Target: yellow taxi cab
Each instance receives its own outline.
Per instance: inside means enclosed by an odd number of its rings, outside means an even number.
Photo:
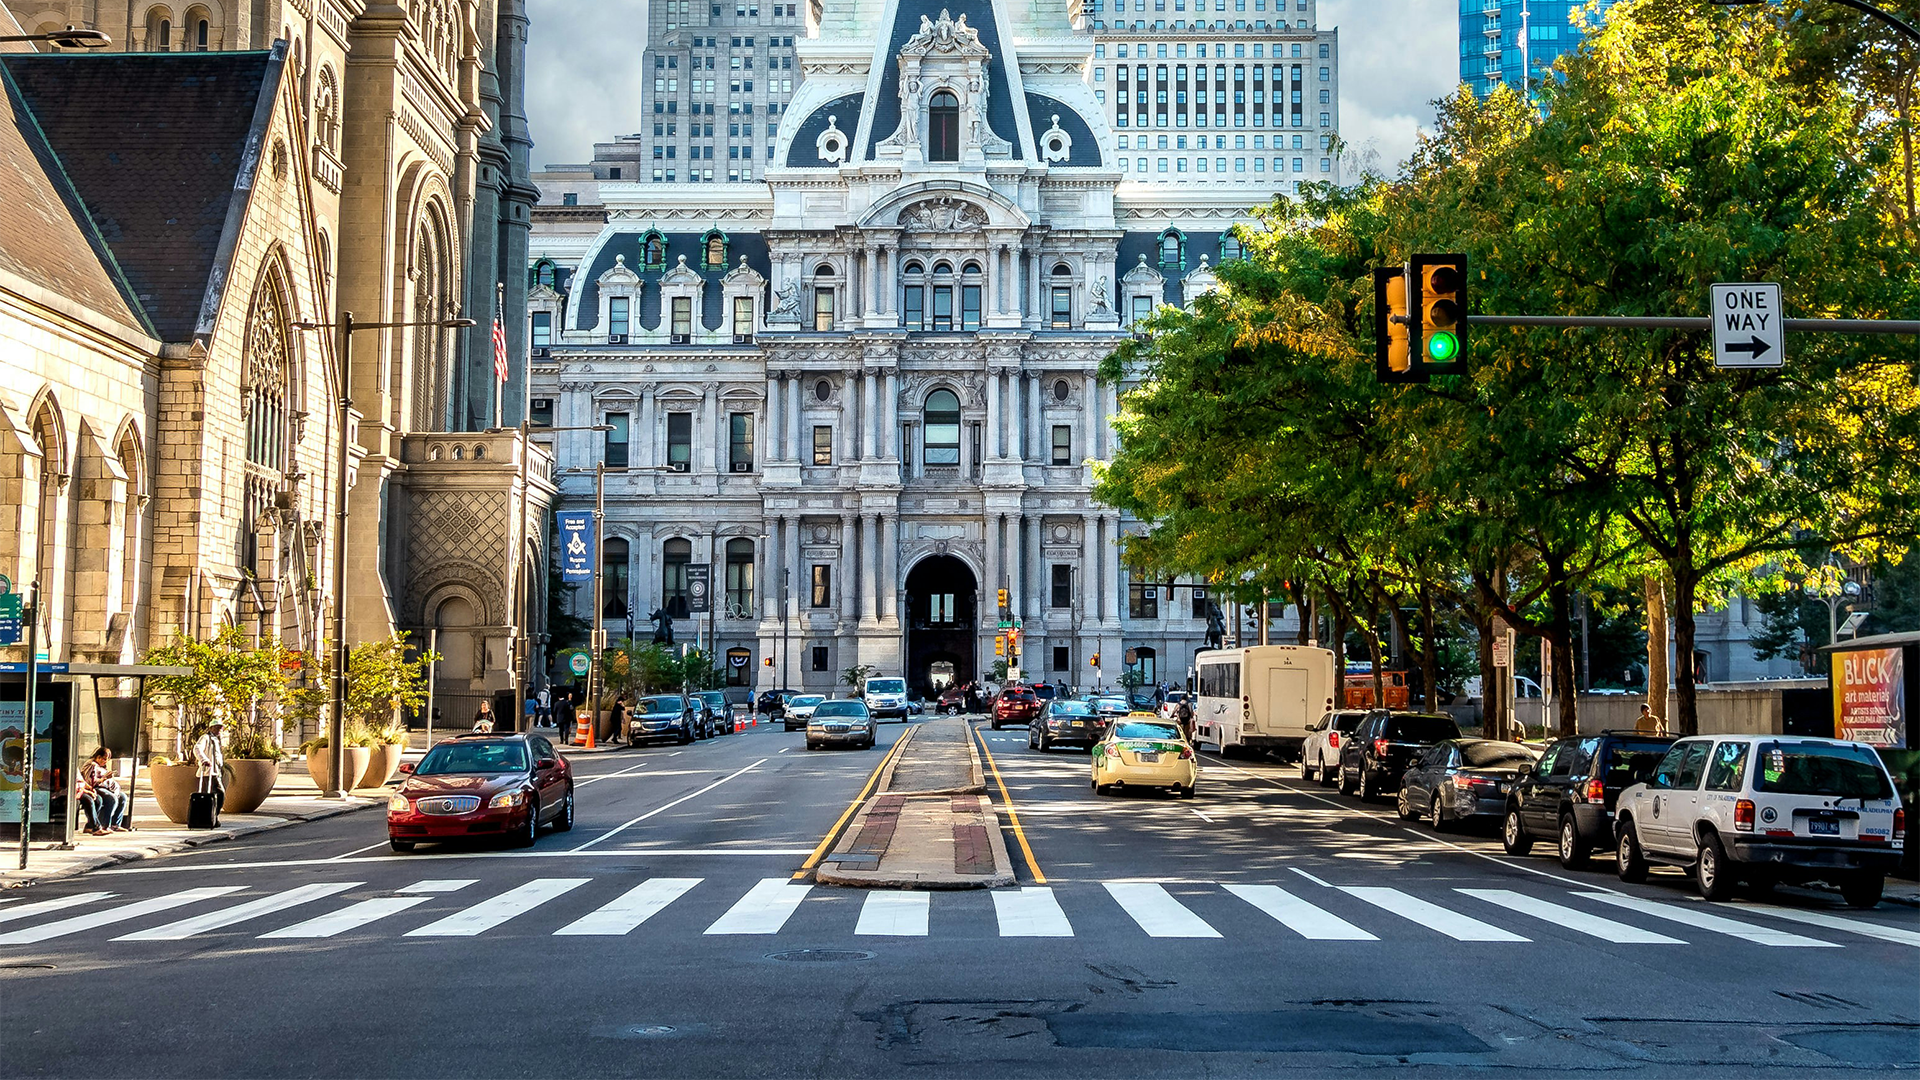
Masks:
[[[1181,734],[1178,724],[1161,719],[1153,713],[1135,712],[1117,720],[1091,751],[1091,785],[1096,794],[1109,794],[1116,788],[1166,788],[1188,798],[1192,797],[1199,772],[1194,748]]]

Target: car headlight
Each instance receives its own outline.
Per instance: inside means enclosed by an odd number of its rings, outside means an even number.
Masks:
[[[408,813],[412,810],[410,801],[405,795],[395,794],[389,798],[389,812],[394,813]]]
[[[522,805],[525,800],[525,792],[517,791],[504,792],[493,797],[488,804],[490,808],[510,808]]]

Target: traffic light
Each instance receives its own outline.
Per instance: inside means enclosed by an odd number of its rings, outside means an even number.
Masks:
[[[995,653],[996,657],[1005,657],[1007,653],[1007,636],[1003,634],[996,636],[995,643]]]
[[[1414,347],[1413,369],[1422,375],[1458,373],[1464,369],[1466,316],[1466,256],[1459,254],[1415,254],[1409,262],[1409,280],[1416,283],[1419,290],[1419,302],[1412,312],[1411,340]]]
[[[1092,654],[1089,661],[1090,667],[1098,668],[1100,665],[1100,654],[1096,652],[1097,653]]]
[[[1014,628],[1008,632],[1007,637],[1010,651],[1012,655],[1017,656],[1020,654],[1020,646],[1022,631],[1018,628]]]
[[[1005,611],[1008,607],[1009,601],[1009,591],[1005,588],[1001,588],[997,590],[997,603],[998,607],[1001,611]]]
[[[1402,383],[1420,381],[1413,369],[1409,332],[1405,269],[1399,267],[1375,267],[1376,376],[1383,383]]]

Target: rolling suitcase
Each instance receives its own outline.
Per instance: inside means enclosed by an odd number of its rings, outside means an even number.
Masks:
[[[212,777],[202,777],[199,783],[199,789],[190,795],[188,824],[189,829],[213,829],[219,827],[219,812],[222,794],[212,786]]]

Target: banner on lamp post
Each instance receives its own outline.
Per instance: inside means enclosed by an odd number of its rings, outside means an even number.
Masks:
[[[686,567],[688,610],[690,614],[703,614],[710,613],[712,609],[711,584],[711,564],[703,563],[690,563]]]
[[[596,544],[594,514],[589,511],[570,511],[557,513],[561,575],[564,581],[579,583],[591,581],[596,568]]]

